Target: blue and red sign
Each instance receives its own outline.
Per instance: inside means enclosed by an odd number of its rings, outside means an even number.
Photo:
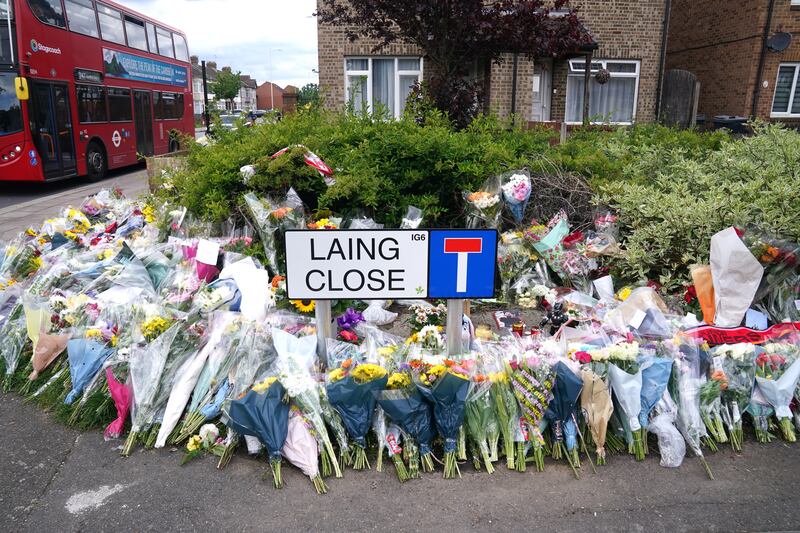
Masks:
[[[180,87],[188,87],[188,72],[187,68],[162,61],[114,50],[103,48],[103,59],[105,75],[111,77],[121,78],[153,83],[157,83]]]
[[[496,259],[498,238],[496,230],[430,230],[429,253],[429,278],[428,297],[450,299],[481,298],[494,298]]]

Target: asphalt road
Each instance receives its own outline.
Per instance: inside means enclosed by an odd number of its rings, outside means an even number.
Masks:
[[[0,209],[33,200],[57,194],[68,192],[73,189],[83,187],[92,183],[84,178],[73,178],[59,181],[42,183],[10,182],[0,181]],[[140,171],[144,169],[146,165],[142,164],[110,172],[106,179],[95,183],[100,189],[106,183],[110,183]]]
[[[655,456],[637,464],[630,456],[615,456],[595,474],[585,467],[581,480],[575,480],[566,464],[547,463],[545,472],[510,473],[501,464],[493,476],[478,472],[463,464],[461,480],[443,480],[438,473],[400,485],[388,464],[383,473],[346,471],[344,479],[328,481],[329,493],[318,497],[308,479],[293,467],[283,466],[285,489],[276,491],[261,475],[269,471],[266,462],[238,453],[226,470],[218,471],[211,456],[179,467],[180,450],[136,451],[129,459],[119,457],[120,441],[104,442],[100,432],[79,433],[53,422],[47,414],[11,395],[0,395],[0,522],[2,531],[299,531],[508,531],[531,530],[562,531],[783,531],[800,529],[800,509],[797,504],[800,445],[745,443],[744,453],[736,455],[727,449],[707,457],[717,479],[709,481],[696,458],[688,458],[679,469],[661,468]]]

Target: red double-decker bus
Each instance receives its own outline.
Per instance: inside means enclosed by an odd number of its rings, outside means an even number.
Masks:
[[[193,135],[194,129],[191,89],[191,70],[185,34],[110,1],[80,0],[0,0],[0,180],[31,181],[49,181],[78,176],[100,179],[110,170],[137,163],[142,156],[157,155],[179,150],[181,134]]]

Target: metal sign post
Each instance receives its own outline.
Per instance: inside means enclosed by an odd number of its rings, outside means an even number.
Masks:
[[[447,299],[447,313],[446,336],[448,355],[453,356],[463,353],[463,317],[465,300],[461,299]]]
[[[327,364],[327,339],[331,338],[332,330],[331,326],[332,320],[331,301],[327,300],[317,300],[315,308],[315,313],[317,337],[317,353],[320,358],[323,358]]]

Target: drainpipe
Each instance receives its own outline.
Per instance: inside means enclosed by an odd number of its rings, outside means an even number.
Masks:
[[[767,49],[767,43],[769,36],[774,7],[774,0],[770,0],[768,8],[766,25],[765,25],[762,38],[762,42],[753,95],[751,110],[751,118],[756,118],[757,114],[757,107],[760,94],[761,82]]]
[[[593,54],[590,50],[585,57],[584,87],[583,102],[583,126],[587,126],[590,124],[589,120],[590,100],[590,90],[591,66]]]
[[[511,112],[512,118],[516,113],[516,101],[517,87],[518,69],[518,65],[519,55],[515,52],[513,56],[512,84],[511,91]]]
[[[662,102],[663,82],[667,51],[669,23],[671,14],[671,0],[665,0],[665,11],[662,30],[661,52],[659,61],[658,80],[656,99],[656,111],[655,116],[657,122],[660,117],[660,113]]]

